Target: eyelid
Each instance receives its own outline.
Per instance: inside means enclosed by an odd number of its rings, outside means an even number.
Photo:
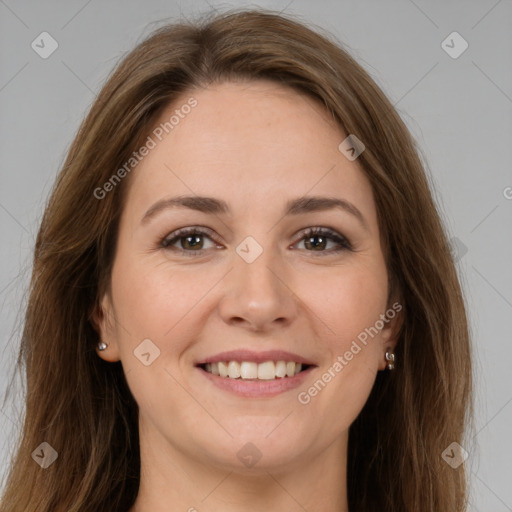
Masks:
[[[195,226],[187,226],[189,227],[180,228],[168,234],[161,240],[160,245],[164,248],[170,247],[170,242],[174,243],[182,237],[187,236],[191,234],[199,234],[206,235],[210,238],[216,243],[218,243],[215,237],[215,232],[209,228],[205,227]],[[197,251],[188,251],[180,250],[186,252],[191,252],[200,253],[205,250],[202,249]],[[163,245],[167,242],[169,242],[169,245]]]

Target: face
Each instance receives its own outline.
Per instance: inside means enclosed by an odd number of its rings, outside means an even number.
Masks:
[[[342,451],[349,428],[365,404],[378,371],[385,369],[385,350],[394,346],[393,329],[396,310],[388,301],[388,280],[371,186],[355,159],[351,161],[337,148],[347,136],[313,100],[269,81],[246,83],[224,83],[191,92],[165,110],[155,129],[179,109],[179,121],[159,139],[153,130],[151,136],[156,144],[130,174],[111,279],[111,292],[103,297],[95,318],[108,349],[98,354],[107,361],[121,360],[130,389],[139,406],[141,438],[160,449],[221,468],[248,468],[259,457],[257,468],[293,467],[319,456],[331,446]],[[193,108],[183,108],[192,96],[197,103]],[[186,197],[180,204],[168,200]],[[330,202],[305,198],[328,198]]]

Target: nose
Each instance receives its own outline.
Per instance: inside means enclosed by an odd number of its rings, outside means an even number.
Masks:
[[[235,326],[241,326],[255,332],[266,332],[276,328],[290,325],[297,316],[299,307],[298,300],[294,293],[290,275],[286,270],[284,265],[279,263],[270,249],[265,249],[257,259],[249,263],[235,253],[234,262],[234,267],[225,278],[224,288],[225,292],[220,302],[219,308],[220,314],[225,323]]]

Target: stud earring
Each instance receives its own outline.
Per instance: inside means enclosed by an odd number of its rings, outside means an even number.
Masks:
[[[385,356],[386,362],[387,360],[387,364],[386,368],[389,370],[394,370],[395,364],[394,366],[395,360],[395,354],[387,350]]]
[[[98,350],[100,351],[104,351],[107,347],[108,345],[102,341],[100,341],[97,345]]]

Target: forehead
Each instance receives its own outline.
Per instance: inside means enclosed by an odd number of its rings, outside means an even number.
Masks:
[[[269,81],[240,83],[227,82],[189,91],[164,110],[150,133],[155,145],[133,171],[128,199],[129,206],[139,212],[150,203],[165,196],[198,194],[222,198],[231,205],[234,212],[260,206],[281,208],[287,199],[309,194],[339,196],[354,202],[371,217],[375,215],[371,186],[356,161],[350,161],[339,151],[338,146],[347,136],[317,101],[289,88]],[[160,134],[161,140],[153,134]],[[195,104],[192,108],[185,106]]]

